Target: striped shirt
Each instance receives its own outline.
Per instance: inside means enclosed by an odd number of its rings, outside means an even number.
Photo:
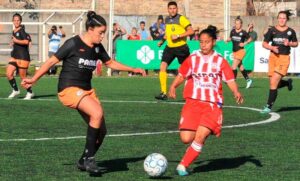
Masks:
[[[209,56],[204,56],[199,51],[190,55],[182,64],[179,69],[179,74],[187,79],[185,85],[183,95],[185,99],[189,98],[212,103],[223,104],[222,80],[226,82],[234,81],[234,75],[232,69],[228,63],[225,59],[215,52]]]

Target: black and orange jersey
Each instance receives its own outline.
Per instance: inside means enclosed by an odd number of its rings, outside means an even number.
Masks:
[[[297,42],[296,32],[291,28],[289,27],[284,31],[280,31],[274,27],[270,27],[268,31],[264,36],[264,42],[268,42],[266,43],[272,42],[272,46],[278,46],[279,53],[277,54],[285,55],[289,55],[290,53],[290,46],[285,46],[284,44],[284,40],[287,39],[291,42]]]
[[[104,63],[110,61],[110,58],[106,51],[101,43],[99,44],[94,44],[94,46],[90,47],[84,43],[78,35],[68,40],[62,45],[54,55],[57,58],[62,61],[62,69],[59,78],[58,88],[58,92],[59,92],[68,87],[72,87],[73,86],[81,88],[85,90],[89,90],[92,88],[91,84],[92,74],[96,67],[97,61],[99,59]]]
[[[245,47],[240,47],[239,44],[242,43],[243,43],[248,40],[250,36],[249,35],[245,30],[241,30],[240,32],[237,32],[236,29],[233,29],[230,33],[230,37],[232,41],[233,45],[233,52],[235,52],[239,50],[244,48]]]
[[[27,45],[23,45],[15,43],[13,43],[13,48],[11,53],[11,57],[16,58],[14,59],[19,59],[27,61],[30,61],[29,48],[29,46]],[[13,30],[12,35],[12,36],[19,40],[31,40],[30,36],[27,34],[23,28],[20,28],[18,31],[14,32]]]
[[[186,32],[187,27],[191,26],[191,23],[185,16],[178,14],[174,17],[169,17],[171,16],[166,17],[165,21],[166,27],[165,34],[167,42],[167,46],[171,48],[178,47],[179,47],[186,44],[186,38],[181,38],[177,40],[172,41],[171,35],[177,35],[182,34]]]

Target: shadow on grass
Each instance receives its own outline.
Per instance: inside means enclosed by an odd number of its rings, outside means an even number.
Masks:
[[[224,158],[209,160],[197,162],[194,163],[200,165],[195,168],[194,167],[194,172],[206,172],[219,170],[232,169],[240,167],[240,166],[245,164],[248,162],[252,163],[258,167],[263,167],[262,163],[258,160],[254,158],[255,157],[251,155],[249,156],[244,156],[233,158]],[[206,164],[201,164],[204,163]]]
[[[276,112],[282,112],[295,111],[300,110],[300,107],[298,106],[294,106],[296,107],[283,107],[277,110]]]

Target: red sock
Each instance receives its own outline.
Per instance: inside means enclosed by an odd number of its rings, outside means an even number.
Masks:
[[[181,164],[186,167],[190,167],[188,166],[198,157],[201,152],[202,148],[203,145],[194,141],[193,142],[187,149],[185,154],[180,163]]]

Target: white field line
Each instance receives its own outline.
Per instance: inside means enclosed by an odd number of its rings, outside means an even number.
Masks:
[[[11,142],[32,141],[36,141],[57,140],[62,140],[79,139],[83,139],[87,136],[72,136],[68,137],[59,137],[39,138],[23,139],[25,138],[19,139],[0,139],[0,142]],[[277,113],[271,112],[273,113],[270,113],[271,117],[269,119],[261,121],[242,124],[235,125],[223,126],[222,128],[226,129],[227,128],[235,128],[246,127],[250,126],[257,125],[265,124],[277,121],[280,119],[280,115]],[[119,134],[115,134],[107,135],[107,137],[124,137],[137,136],[152,135],[169,134],[178,133],[179,131],[175,130],[177,131],[169,131],[153,132],[133,133]],[[146,103],[151,104],[158,103],[157,101],[121,101],[115,100],[117,101],[109,100],[103,100],[100,102],[119,103]],[[234,108],[256,111],[258,112],[262,110],[258,109],[249,107],[226,106],[223,107]],[[161,102],[159,103],[171,104],[183,104],[183,102]],[[41,100],[50,101],[56,101],[56,99],[32,99],[34,100],[43,101]],[[0,98],[0,99],[4,99],[5,98]]]

